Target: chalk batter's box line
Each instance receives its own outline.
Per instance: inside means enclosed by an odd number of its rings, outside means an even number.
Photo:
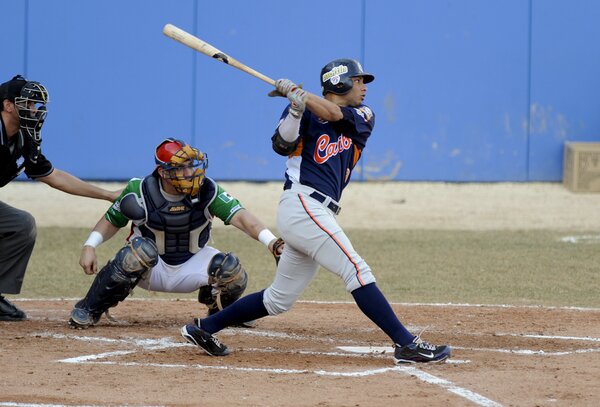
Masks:
[[[467,389],[458,386],[447,380],[419,370],[411,366],[398,366],[368,370],[364,370],[349,372],[340,372],[321,370],[289,369],[265,368],[249,368],[233,366],[219,366],[195,364],[191,365],[179,364],[170,364],[127,362],[122,362],[100,361],[93,362],[87,361],[86,364],[130,366],[185,369],[218,370],[258,373],[281,374],[304,374],[311,373],[319,376],[340,377],[348,377],[350,378],[370,376],[392,372],[396,372],[415,377],[426,383],[437,385],[450,392],[467,399],[479,406],[488,407],[500,407],[500,404],[479,394]],[[134,351],[123,351],[133,353]]]
[[[174,342],[169,338],[155,339],[140,338],[120,339],[101,337],[56,334],[44,332],[31,334],[34,336],[53,337],[57,339],[65,339],[82,340],[88,342],[98,341],[96,342],[120,343],[138,346],[148,350],[182,346],[188,344],[184,343]],[[273,337],[273,338],[332,343],[346,342],[346,344],[354,344],[358,342],[352,340],[342,341],[314,336],[304,336],[280,332],[266,331],[254,329],[227,329],[223,333],[236,335],[241,333],[252,336]],[[559,356],[580,353],[599,352],[600,348],[594,348],[588,349],[582,348],[557,352],[553,351],[518,349],[506,349],[463,347],[452,345],[456,349],[505,353],[511,353],[517,355],[526,355]],[[545,340],[582,341],[600,342],[600,338],[564,336],[498,333],[494,336],[506,336],[521,337]],[[338,348],[351,353],[342,356],[348,356],[353,353],[364,354],[371,354],[392,353],[394,348],[383,346],[372,346],[368,347],[360,346],[336,346]]]
[[[502,304],[482,304],[460,303],[421,303],[391,302],[392,305],[411,307],[419,307],[423,306],[428,307],[468,308],[485,308],[516,309],[561,310],[587,312],[600,312],[600,308],[567,306],[522,305]],[[38,301],[45,302],[77,302],[81,298],[15,298],[10,301],[17,302],[34,302]],[[185,298],[127,298],[128,302],[132,301],[151,302],[180,302],[187,301],[197,303],[197,299]],[[309,300],[301,300],[296,303],[313,304],[342,304],[355,305],[354,301],[331,301]]]
[[[415,377],[424,382],[438,386],[458,396],[466,399],[480,406],[487,407],[498,407],[500,404],[468,389],[458,386],[447,380],[422,371],[411,366],[396,366],[388,368],[371,369],[345,372],[321,370],[262,368],[256,368],[233,366],[218,366],[195,364],[191,365],[130,362],[100,361],[100,359],[137,353],[138,349],[117,351],[60,360],[57,362],[68,363],[129,366],[188,369],[219,370],[276,374],[304,374],[311,373],[319,376],[342,377],[364,377],[393,372]],[[167,347],[195,347],[191,344],[175,343],[169,338],[163,338],[159,340],[128,340],[105,338],[95,338],[96,340],[109,343],[123,343],[139,346],[143,349],[163,349]],[[321,355],[339,355],[347,357],[361,357],[362,355],[333,352],[310,352],[310,354]],[[90,341],[90,337],[78,337],[74,335],[55,335],[61,339],[76,339]],[[285,351],[289,353],[309,352],[310,351]],[[252,348],[247,351],[254,351]]]
[[[284,369],[268,367],[262,368],[231,366],[216,366],[197,364],[191,365],[108,361],[103,359],[119,356],[135,354],[139,349],[108,352],[60,360],[58,362],[67,363],[130,366],[188,369],[223,370],[256,373],[283,374],[305,374],[309,373],[321,376],[346,377],[362,377],[395,372],[415,377],[428,384],[434,384],[458,396],[466,399],[479,406],[496,407],[500,404],[482,395],[457,385],[445,379],[420,370],[412,366],[396,366],[388,368],[370,369],[351,371],[338,371],[295,369]],[[188,343],[173,342],[171,338],[149,339],[116,339],[100,337],[54,334],[32,334],[38,336],[50,336],[60,339],[69,339],[110,343],[121,343],[125,345],[136,346],[144,350],[172,348],[185,346],[196,348]],[[330,338],[306,337],[278,332],[251,330],[230,330],[227,333],[263,336],[297,340],[318,339],[322,342],[331,342]],[[321,352],[298,350],[288,350],[284,351],[251,349],[245,351],[253,352],[260,351],[266,352],[301,353],[314,355],[329,356],[362,357],[360,348],[358,353]],[[578,337],[560,337],[535,335],[535,339],[551,339],[596,341],[600,338]],[[373,347],[363,347],[362,353],[365,353],[363,348],[368,348],[369,357],[388,357],[383,355],[392,350],[388,347],[382,354],[381,349],[373,349]],[[509,349],[479,349],[477,350],[496,351],[506,353],[515,353]],[[523,355],[536,355],[537,350],[530,353],[516,353]],[[570,353],[580,353],[588,350],[581,349]],[[501,335],[525,336],[521,334],[503,334]],[[600,349],[593,349],[589,351],[600,351]],[[374,350],[380,354],[371,354]],[[547,352],[541,354],[552,355]]]
[[[53,337],[57,339],[69,339],[93,342],[121,343],[140,347],[147,350],[173,348],[184,346],[193,346],[186,343],[178,342],[173,342],[171,338],[150,339],[144,338],[115,339],[103,337],[86,336],[45,333],[36,333],[32,336],[40,336]],[[453,349],[502,353],[523,356],[559,356],[595,352],[600,352],[600,348],[579,348],[574,350],[554,351],[519,349],[507,349],[463,347],[453,345]],[[350,353],[322,352],[317,352],[302,350],[273,350],[273,352],[286,353],[295,353],[304,352],[311,354],[325,356],[351,356],[356,354],[374,356],[393,352],[393,347],[377,346],[364,347],[358,346],[336,346],[337,348]],[[332,343],[339,342],[328,338],[309,336],[295,335],[287,333],[250,329],[232,330],[228,329],[223,332],[234,335],[243,334],[252,336],[273,337],[279,339],[286,339]],[[496,336],[505,336],[524,337],[543,340],[584,341],[600,342],[600,338],[563,336],[514,334],[501,333]],[[347,343],[356,344],[358,341],[347,341]],[[259,351],[257,348],[251,351]]]
[[[415,377],[424,382],[437,385],[450,392],[467,399],[480,406],[489,407],[498,407],[500,404],[470,390],[458,386],[447,380],[419,370],[413,367],[407,366],[396,366],[388,368],[384,368],[344,372],[321,370],[291,369],[265,368],[253,368],[234,366],[219,366],[195,364],[190,365],[180,364],[170,364],[127,362],[101,361],[93,361],[90,359],[98,359],[106,357],[136,353],[137,350],[119,351],[95,355],[88,355],[83,362],[82,357],[63,360],[59,361],[65,363],[73,363],[106,365],[131,366],[164,368],[218,370],[234,371],[256,373],[282,374],[304,374],[311,373],[319,376],[340,377],[344,377],[353,378],[370,376],[392,372],[396,372]],[[186,346],[193,347],[191,344],[183,344]]]

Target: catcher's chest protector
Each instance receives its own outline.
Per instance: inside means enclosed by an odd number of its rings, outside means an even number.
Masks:
[[[181,200],[176,202],[167,201],[161,193],[157,178],[151,176],[144,179],[142,183],[142,192],[146,204],[147,214],[147,223],[139,227],[144,236],[152,237],[157,245],[162,259],[169,264],[175,265],[184,263],[203,247],[207,242],[210,236],[211,223],[207,208],[216,195],[216,188],[212,180],[206,178],[198,198],[198,202],[193,202],[188,195]]]

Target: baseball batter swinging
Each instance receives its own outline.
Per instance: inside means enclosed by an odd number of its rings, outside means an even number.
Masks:
[[[305,91],[288,79],[276,80],[277,95],[286,96],[291,103],[285,108],[272,140],[274,152],[288,157],[284,188],[279,204],[277,226],[286,244],[279,262],[275,279],[267,289],[245,296],[221,312],[182,327],[181,333],[186,340],[197,345],[210,355],[223,356],[231,352],[213,334],[228,326],[270,315],[280,314],[290,309],[316,274],[320,265],[339,276],[363,313],[390,337],[395,347],[395,363],[441,362],[451,356],[451,347],[444,345],[438,346],[427,343],[409,332],[399,321],[387,300],[378,288],[370,267],[359,255],[335,219],[340,210],[341,193],[350,181],[352,171],[357,163],[374,127],[374,112],[363,103],[367,90],[366,84],[374,81],[374,75],[365,72],[357,61],[350,59],[336,59],[323,67],[320,78],[323,98]]]

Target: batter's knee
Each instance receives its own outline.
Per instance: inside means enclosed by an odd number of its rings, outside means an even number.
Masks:
[[[274,290],[271,286],[264,291],[263,296],[263,303],[270,316],[271,315],[276,315],[281,314],[287,311],[292,307],[295,302],[295,298],[285,298],[282,293]]]
[[[355,269],[351,270],[343,274],[343,279],[346,285],[346,290],[350,293],[356,289],[369,284],[376,282],[375,278],[371,271],[370,267],[364,262],[364,266],[359,268],[359,272]]]

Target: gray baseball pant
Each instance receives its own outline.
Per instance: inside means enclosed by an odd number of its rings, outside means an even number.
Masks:
[[[20,294],[24,276],[34,246],[37,233],[34,216],[25,211],[17,209],[0,201],[0,294]]]

